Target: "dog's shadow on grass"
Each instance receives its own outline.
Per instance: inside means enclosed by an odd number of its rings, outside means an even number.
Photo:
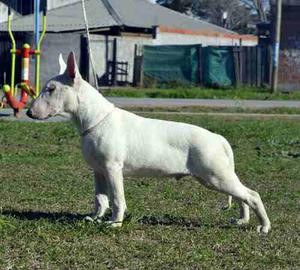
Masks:
[[[188,219],[183,217],[179,217],[170,215],[155,216],[149,215],[138,218],[134,218],[128,213],[124,221],[124,224],[134,222],[147,226],[175,226],[189,229],[206,228],[212,228],[231,229],[235,227],[229,224],[206,224],[202,223],[199,219]],[[1,210],[0,215],[4,216],[11,217],[21,220],[25,220],[29,221],[40,220],[44,219],[50,222],[69,223],[74,223],[79,222],[84,220],[87,215],[80,214],[76,213],[60,212],[54,212],[28,211],[23,212],[14,210]],[[104,216],[104,220],[108,220],[110,215],[108,214]],[[240,229],[245,230],[245,227],[240,227]]]
[[[137,220],[140,224],[147,225],[153,225],[151,226],[158,225],[173,226],[177,226],[189,228],[198,228],[203,226],[202,222],[198,220],[189,220],[183,217],[179,217],[170,215],[165,215],[161,216],[144,216],[140,218]]]
[[[4,210],[0,212],[0,215],[5,216],[12,217],[21,220],[28,220],[28,221],[45,219],[51,222],[52,222],[73,223],[84,219],[85,215],[73,213],[63,212],[56,213],[36,211],[24,211],[24,212],[13,210]]]
[[[148,225],[156,226],[154,225],[175,226],[176,226],[188,229],[207,228],[214,228],[227,229],[231,229],[235,227],[230,224],[209,224],[201,222],[201,220],[197,219],[188,219],[183,217],[179,217],[170,215],[165,215],[161,216],[144,216],[137,221],[141,224]]]

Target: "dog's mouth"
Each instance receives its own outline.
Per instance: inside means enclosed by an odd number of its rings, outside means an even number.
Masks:
[[[37,120],[42,120],[40,121],[45,120],[46,120],[53,116],[52,114],[49,114],[45,117],[39,117],[33,114],[31,110],[29,108],[26,113],[27,116],[32,119]]]

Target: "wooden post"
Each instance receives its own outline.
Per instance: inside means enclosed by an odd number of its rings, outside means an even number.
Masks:
[[[140,67],[140,87],[143,88],[144,86],[144,46],[142,49],[142,53],[140,61],[141,62]]]
[[[238,47],[236,46],[234,47],[233,48],[233,58],[234,62],[235,78],[235,87],[238,87],[240,84],[240,62],[239,55],[240,51]]]
[[[241,47],[241,75],[242,73],[241,80],[242,84],[245,85],[247,84],[247,75],[246,71],[247,65],[246,58],[247,60],[247,54],[246,47],[242,46],[244,47]]]
[[[256,86],[257,76],[257,57],[256,53],[257,53],[256,47],[251,47],[251,86]]]
[[[277,0],[276,9],[276,20],[275,25],[276,23],[275,37],[273,43],[273,53],[272,78],[272,82],[271,89],[273,93],[277,92],[278,82],[278,76],[279,58],[280,40],[281,28],[282,8],[282,0]]]
[[[259,48],[261,48],[261,86],[264,86],[267,80],[266,74],[267,72],[268,59],[267,56],[267,48],[264,46]]]
[[[108,69],[110,68],[109,65],[109,57],[110,43],[109,36],[107,35],[105,35],[105,84],[108,85],[109,85],[110,81],[109,74],[110,70]]]
[[[246,56],[247,54],[246,60],[247,58],[246,63],[246,71],[247,85],[251,85],[251,65],[252,67],[251,62],[251,47],[246,47],[246,53],[247,51]]]
[[[139,47],[139,45],[135,45],[135,49],[134,53],[135,57],[134,58],[134,78],[133,82],[134,86],[139,87],[143,87],[143,58],[142,51]]]
[[[262,85],[262,48],[259,46],[256,47],[257,53],[256,61],[257,65],[256,69],[257,71],[257,76],[256,85],[257,87],[261,87]]]
[[[134,49],[134,60],[133,69],[134,67],[133,74],[133,86],[137,86],[137,44],[135,44]]]
[[[268,71],[269,79],[268,77],[269,82],[268,82],[271,86],[272,84],[272,71],[273,63],[273,59],[272,54],[273,56],[273,51],[272,46],[269,46],[268,49],[269,62]]]
[[[240,41],[239,50],[239,72],[240,70],[239,75],[240,84],[242,85],[243,83],[243,48],[241,44],[241,43]]]
[[[116,86],[117,84],[117,40],[118,39],[114,38],[113,43],[113,53],[112,74],[112,86]]]
[[[199,86],[203,86],[203,56],[202,45],[200,45],[197,47],[198,61],[198,82]]]
[[[90,82],[90,59],[88,55],[88,48],[87,37],[83,35],[82,35],[80,39],[80,59],[81,57],[80,66],[80,71],[83,78],[88,82]]]

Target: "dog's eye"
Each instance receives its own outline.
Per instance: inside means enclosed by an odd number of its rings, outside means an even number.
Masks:
[[[56,89],[56,86],[54,85],[50,85],[47,90],[51,93]]]

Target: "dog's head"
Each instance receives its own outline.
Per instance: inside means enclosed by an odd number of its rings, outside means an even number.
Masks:
[[[61,55],[59,60],[60,68],[60,74],[54,77],[47,82],[44,86],[39,96],[32,103],[29,110],[28,109],[27,114],[30,118],[43,120],[53,116],[61,114],[70,113],[70,114],[76,110],[78,101],[76,92],[78,91],[82,82],[82,79],[77,66],[75,56],[72,51],[69,55],[66,66]]]

